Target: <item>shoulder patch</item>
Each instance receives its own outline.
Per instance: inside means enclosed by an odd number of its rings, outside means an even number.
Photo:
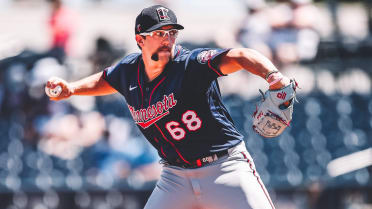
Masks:
[[[200,52],[197,56],[197,61],[202,64],[204,64],[217,53],[217,50],[208,50]]]

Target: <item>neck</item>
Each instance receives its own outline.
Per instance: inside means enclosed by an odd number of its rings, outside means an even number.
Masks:
[[[165,63],[164,65],[158,65],[151,63],[146,64],[145,60],[144,62],[146,75],[147,75],[148,81],[152,81],[160,75],[163,71],[165,67]]]

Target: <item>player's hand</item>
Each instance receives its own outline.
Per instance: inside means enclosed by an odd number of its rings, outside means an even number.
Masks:
[[[66,99],[73,95],[74,90],[69,83],[62,79],[57,77],[51,77],[46,83],[45,87],[46,89],[48,88],[53,89],[57,87],[58,86],[60,86],[62,89],[61,93],[58,96],[52,97],[48,95],[50,99],[50,100],[57,101],[61,100]]]
[[[277,90],[285,87],[289,85],[291,81],[290,80],[288,77],[284,76],[283,77],[283,78],[278,82],[274,84],[269,87],[270,90]]]

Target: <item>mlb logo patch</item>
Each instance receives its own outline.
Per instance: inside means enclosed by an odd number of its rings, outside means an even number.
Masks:
[[[217,50],[206,50],[208,51],[203,51],[198,54],[197,57],[197,61],[202,64],[204,64],[208,62],[208,60],[212,58],[217,52]]]

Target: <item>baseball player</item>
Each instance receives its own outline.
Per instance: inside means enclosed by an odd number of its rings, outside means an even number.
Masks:
[[[134,121],[147,139],[158,150],[163,166],[163,170],[159,181],[145,206],[146,209],[185,209],[202,208],[225,209],[271,209],[275,208],[248,152],[242,138],[222,101],[217,78],[239,70],[244,69],[267,80],[270,85],[268,92],[264,96],[264,101],[260,106],[254,116],[254,129],[260,134],[267,137],[276,136],[282,132],[282,125],[290,122],[295,87],[294,82],[281,74],[270,61],[255,51],[248,49],[218,49],[200,48],[190,51],[175,43],[178,34],[184,27],[177,23],[177,19],[173,11],[161,5],[155,5],[142,10],[135,20],[135,39],[142,52],[128,55],[117,64],[98,73],[78,81],[69,83],[59,78],[51,78],[46,84],[46,89],[53,89],[59,85],[62,89],[62,93],[50,98],[55,101],[68,98],[73,95],[90,95],[95,96],[119,93],[124,96]]]

